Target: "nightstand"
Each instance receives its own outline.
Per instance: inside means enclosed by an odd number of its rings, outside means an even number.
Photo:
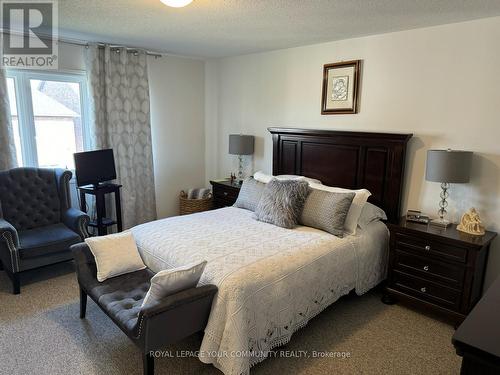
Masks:
[[[383,299],[383,303],[393,303],[399,300],[421,308],[442,314],[457,324],[463,321],[467,315],[481,297],[488,254],[491,242],[497,235],[493,232],[487,232],[482,236],[474,236],[463,233],[457,230],[455,224],[445,229],[429,225],[410,222],[403,218],[398,224],[388,224],[390,232],[390,249],[388,279]]]
[[[214,209],[231,206],[235,203],[239,193],[241,186],[240,184],[232,184],[228,179],[223,181],[210,181],[212,186],[214,203]]]

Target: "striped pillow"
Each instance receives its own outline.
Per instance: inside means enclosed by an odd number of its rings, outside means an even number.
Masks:
[[[254,212],[261,198],[262,193],[266,185],[263,183],[256,180],[251,176],[243,181],[238,197],[236,201],[233,206],[236,207],[250,210]]]
[[[312,189],[304,205],[300,221],[303,225],[323,230],[339,237],[343,237],[344,233],[344,227],[345,221],[353,200],[355,196],[355,192],[347,193],[330,192],[314,189]]]

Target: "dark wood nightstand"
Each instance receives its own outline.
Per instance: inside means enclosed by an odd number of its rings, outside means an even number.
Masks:
[[[430,225],[408,222],[403,217],[399,224],[388,224],[390,232],[390,251],[388,280],[383,299],[384,303],[393,303],[399,300],[406,302],[415,306],[443,314],[456,324],[462,322],[467,315],[481,297],[490,244],[497,234],[493,232],[488,232],[483,236],[472,236],[456,230],[456,224],[445,229]]]
[[[212,184],[214,209],[230,206],[234,204],[238,196],[241,186],[241,185],[236,183],[232,184],[229,180],[223,181],[209,181]]]

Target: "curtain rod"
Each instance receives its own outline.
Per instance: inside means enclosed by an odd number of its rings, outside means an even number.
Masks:
[[[100,48],[104,48],[107,44],[111,48],[125,48],[128,52],[132,53],[140,50],[144,50],[143,48],[135,47],[131,47],[122,45],[106,43],[102,42],[89,42],[73,40],[64,39],[58,38],[58,42],[61,43],[73,45],[82,46],[88,48],[92,44],[96,44]],[[158,58],[164,57],[162,53],[145,50],[145,54]]]
[[[141,50],[145,50],[146,54],[150,56],[154,56],[156,58],[161,58],[165,53],[157,51],[146,50],[143,48],[137,47],[127,46],[116,44],[101,42],[86,41],[77,39],[69,38],[62,38],[58,37],[56,42],[80,46],[87,47],[91,44],[95,44],[102,48],[108,45],[112,48],[125,48],[129,52],[133,53],[135,51]],[[15,31],[11,31],[0,28],[0,34],[4,33],[6,34],[23,35],[22,33]],[[41,39],[50,39],[50,36],[41,34]]]

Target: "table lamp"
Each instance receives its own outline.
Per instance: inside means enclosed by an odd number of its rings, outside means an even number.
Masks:
[[[448,190],[451,183],[465,183],[469,182],[472,159],[473,152],[465,151],[449,150],[428,150],[427,154],[426,177],[426,181],[441,182],[442,191],[440,195],[441,199],[438,212],[439,218],[431,221],[430,224],[441,226],[447,228],[451,223],[445,217],[447,213],[446,209],[448,205],[447,199],[449,196]]]
[[[234,155],[238,155],[239,161],[238,179],[240,183],[243,178],[243,155],[252,155],[254,151],[254,136],[250,135],[232,134],[229,137],[229,154]]]

